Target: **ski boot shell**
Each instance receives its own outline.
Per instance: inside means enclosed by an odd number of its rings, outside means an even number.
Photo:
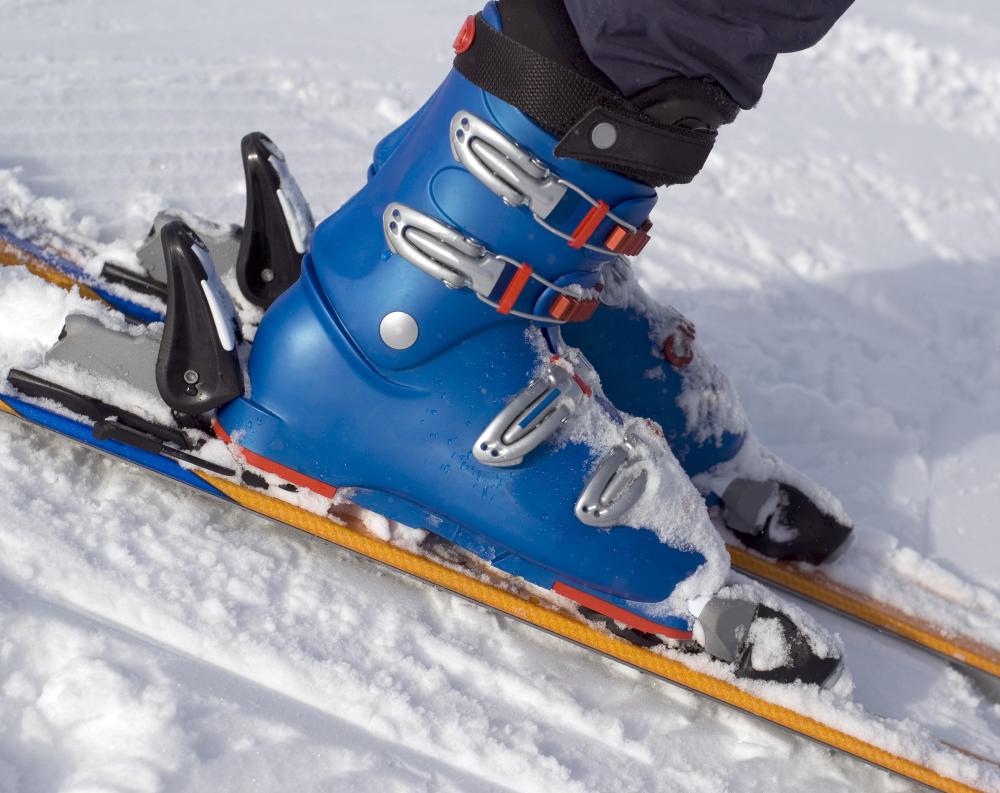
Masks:
[[[555,157],[556,140],[521,113],[453,71],[420,112],[378,146],[366,187],[316,230],[299,279],[270,306],[257,331],[249,361],[249,393],[219,411],[220,432],[259,459],[296,473],[320,490],[348,488],[353,501],[403,523],[427,528],[477,553],[497,567],[585,602],[592,597],[652,632],[686,638],[689,623],[677,585],[703,575],[686,597],[717,589],[727,569],[723,549],[712,535],[701,502],[654,428],[621,415],[605,400],[589,365],[560,339],[559,323],[592,313],[610,252],[600,244],[618,229],[637,235],[657,198],[651,187],[586,163]],[[515,140],[525,169],[532,155],[552,171],[529,205],[505,205],[465,163],[495,162],[490,149],[472,141],[503,143]]]
[[[676,310],[657,305],[643,293],[628,265],[618,261],[608,270],[601,309],[586,327],[570,326],[563,329],[566,342],[581,349],[601,376],[603,388],[611,401],[627,412],[653,418],[661,427],[673,453],[691,478],[733,459],[745,444],[749,426],[728,378],[695,351],[695,326]]]

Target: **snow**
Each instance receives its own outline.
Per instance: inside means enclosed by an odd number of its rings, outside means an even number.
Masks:
[[[780,668],[788,664],[791,659],[790,649],[785,641],[781,622],[776,618],[766,618],[757,620],[751,624],[748,639],[752,643],[751,656],[751,665],[754,670],[761,671],[768,671]]]
[[[911,786],[390,572],[380,571],[326,544],[201,498],[61,441],[2,420],[0,440],[0,791],[346,790],[787,791],[903,791]],[[1000,460],[1000,186],[1000,15],[993,0],[956,0],[946,10],[927,0],[857,5],[819,48],[780,60],[760,106],[725,129],[706,171],[692,186],[667,190],[653,218],[656,234],[636,268],[643,285],[696,322],[699,344],[735,384],[756,432],[775,452],[836,494],[859,528],[853,558],[886,560],[897,574],[885,582],[862,564],[837,563],[836,576],[997,641]],[[106,0],[0,1],[6,36],[0,68],[0,192],[17,211],[51,217],[69,245],[97,238],[87,268],[131,255],[157,211],[174,205],[228,224],[243,220],[238,141],[249,129],[262,128],[285,150],[317,217],[325,216],[361,185],[373,141],[419,106],[447,68],[450,40],[470,8],[456,2],[341,4],[294,0],[281,6],[177,0],[168,16]],[[823,612],[809,613],[842,636],[857,701],[996,761],[1000,720],[994,693],[940,661]],[[0,267],[0,351],[17,338],[36,359],[55,340],[67,310],[88,310],[81,298],[51,288],[39,302],[18,271]]]

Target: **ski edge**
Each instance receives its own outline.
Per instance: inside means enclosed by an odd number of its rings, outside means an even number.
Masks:
[[[744,713],[758,718],[907,779],[945,793],[988,793],[837,729],[784,706],[769,702],[728,682],[691,668],[678,661],[604,633],[580,621],[427,558],[361,532],[348,522],[344,525],[253,489],[201,471],[181,469],[202,482],[201,491],[219,493],[223,498],[258,514],[309,534],[512,617]],[[0,411],[40,427],[63,433],[22,415],[0,395]],[[82,438],[69,435],[71,439],[86,443]]]
[[[775,562],[757,555],[737,545],[727,544],[734,569],[859,621],[892,634],[966,667],[970,667],[1000,678],[1000,652],[965,635],[946,636],[938,625],[911,615],[835,581],[816,568],[805,568],[795,563]]]
[[[785,707],[766,701],[732,684],[686,666],[682,663],[599,631],[581,622],[426,558],[333,522],[298,507],[208,474],[198,473],[200,477],[241,506],[308,533],[511,616],[692,691],[780,726],[900,775],[942,791],[968,793],[978,790]]]

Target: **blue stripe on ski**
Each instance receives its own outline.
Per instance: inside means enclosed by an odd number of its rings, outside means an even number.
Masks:
[[[100,440],[94,437],[91,426],[53,412],[24,400],[6,394],[0,395],[0,399],[24,419],[108,453],[114,456],[160,473],[176,481],[195,487],[212,495],[230,501],[229,497],[205,481],[170,458],[152,453],[112,440]]]
[[[163,321],[163,315],[159,312],[112,293],[96,279],[91,276],[78,265],[59,255],[46,250],[33,243],[18,236],[0,223],[0,238],[49,265],[72,279],[89,288],[114,308],[131,318],[146,323]]]

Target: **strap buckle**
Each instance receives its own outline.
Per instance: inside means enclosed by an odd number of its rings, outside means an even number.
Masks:
[[[449,287],[455,289],[469,288],[485,303],[504,315],[510,315],[537,322],[557,324],[588,319],[600,304],[596,298],[585,298],[564,287],[557,285],[536,273],[530,265],[496,253],[451,227],[413,208],[395,202],[388,205],[383,214],[383,231],[390,250]],[[515,310],[514,306],[526,286],[533,280],[558,293],[549,310],[549,315],[534,314]]]
[[[593,197],[574,183],[556,176],[546,164],[532,156],[496,127],[467,111],[460,111],[451,119],[450,142],[454,157],[475,177],[511,207],[526,206],[537,223],[550,232],[564,239],[575,249],[583,248],[609,255],[637,255],[648,241],[652,223],[648,220],[639,228],[613,213],[608,204]],[[572,234],[568,234],[549,223],[547,219],[569,191],[575,193],[591,207]],[[591,238],[606,218],[616,224],[603,244],[593,244]]]
[[[568,421],[583,399],[593,396],[591,388],[575,371],[572,365],[563,358],[555,356],[544,372],[511,400],[486,427],[476,441],[472,449],[475,460],[492,467],[506,467],[520,464],[529,453],[554,434],[559,427]]]
[[[478,293],[491,293],[505,270],[505,260],[492,254],[476,241],[466,237],[453,228],[425,214],[399,203],[390,203],[383,213],[384,234],[391,250],[452,289],[471,288]]]
[[[551,173],[550,169],[489,123],[466,111],[460,111],[451,120],[450,139],[453,155],[468,171],[509,206],[527,206],[537,219],[547,217],[562,200],[569,188]]]
[[[586,483],[576,504],[575,511],[576,517],[585,524],[597,527],[609,527],[619,524],[626,513],[637,503],[644,493],[650,478],[646,462],[641,452],[642,442],[636,435],[628,434],[621,445],[615,447],[603,458]]]

